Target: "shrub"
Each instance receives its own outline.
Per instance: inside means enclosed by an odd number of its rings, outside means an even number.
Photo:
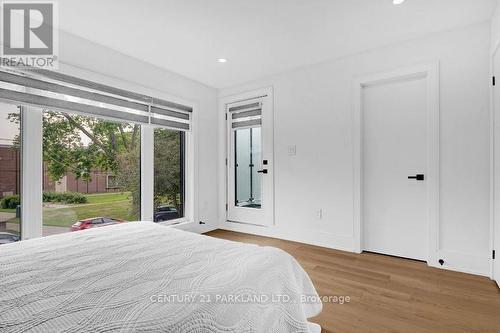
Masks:
[[[74,204],[87,203],[87,198],[83,195],[79,193],[73,192],[65,192],[61,193],[53,192],[44,192],[43,195],[43,202],[55,202],[67,204]]]
[[[58,193],[52,192],[43,192],[43,196],[42,201],[45,202],[54,202],[56,201],[55,198]]]
[[[55,202],[67,204],[76,204],[87,203],[87,198],[83,195],[79,193],[71,192],[58,193],[56,192],[43,192],[43,202]],[[0,208],[5,209],[14,209],[20,204],[20,200],[19,195],[9,195],[0,200]]]
[[[0,207],[3,209],[15,209],[19,204],[20,206],[20,200],[19,195],[7,195],[9,196],[5,196],[0,202]]]

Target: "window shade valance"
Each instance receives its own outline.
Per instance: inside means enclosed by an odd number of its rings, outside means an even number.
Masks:
[[[38,69],[29,69],[22,72],[0,71],[0,99],[14,103],[20,103],[66,111],[73,111],[140,123],[157,125],[185,131],[190,130],[193,109],[188,106],[120,89],[48,70]]]
[[[227,108],[231,116],[232,128],[237,128],[253,126],[257,125],[261,125],[262,121],[262,102],[252,102],[250,103],[231,107]]]

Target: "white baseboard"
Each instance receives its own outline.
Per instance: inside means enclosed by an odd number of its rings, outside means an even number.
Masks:
[[[357,253],[355,244],[356,244],[354,237],[350,236],[336,235],[315,230],[305,229],[300,230],[289,228],[283,229],[275,226],[269,227],[259,226],[227,221],[223,221],[220,225],[219,229],[251,234],[281,239],[323,247],[333,249]],[[427,263],[429,266],[444,269],[466,273],[483,276],[490,277],[490,259],[488,258],[467,254],[441,250],[435,253]],[[440,265],[438,260],[443,258],[444,264]]]
[[[219,229],[258,235],[263,236],[282,239],[302,243],[328,248],[350,252],[354,252],[354,238],[350,236],[335,235],[330,233],[315,230],[305,229],[301,229],[299,230],[291,228],[282,229],[275,226],[270,227],[251,225],[228,221],[223,221]]]

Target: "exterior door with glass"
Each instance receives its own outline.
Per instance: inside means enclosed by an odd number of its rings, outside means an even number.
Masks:
[[[227,193],[227,217],[228,221],[267,226],[273,224],[273,193],[272,114],[268,95],[259,98],[232,103],[226,105],[228,154],[227,159],[227,182],[228,186]]]

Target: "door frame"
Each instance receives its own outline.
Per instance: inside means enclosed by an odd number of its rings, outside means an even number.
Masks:
[[[499,134],[495,133],[496,109],[496,104],[500,104],[500,101],[495,101],[495,91],[496,83],[494,87],[491,82],[490,89],[490,255],[490,279],[495,281],[500,288],[500,272],[495,272],[495,260],[500,260],[500,259],[493,259],[493,251],[500,252],[500,239],[496,239],[496,228],[500,228],[500,219],[495,215],[496,207],[495,201],[498,195],[496,192],[495,186],[497,176],[495,174],[496,165],[495,161],[496,155],[496,139]],[[491,77],[495,77],[496,72],[495,63],[495,58],[500,52],[500,42],[493,50],[491,54]],[[496,279],[498,274],[498,280]]]
[[[362,91],[364,87],[412,78],[425,78],[427,87],[427,173],[427,190],[428,210],[427,214],[428,230],[427,263],[436,265],[437,255],[439,248],[439,62],[437,61],[397,69],[355,78],[353,90],[354,105],[353,114],[353,196],[354,203],[353,216],[354,221],[353,230],[353,250],[360,254],[363,250],[363,223],[362,218],[364,209],[363,200],[363,172],[364,168],[363,159],[363,100]]]
[[[219,131],[219,140],[221,149],[219,153],[219,176],[222,181],[218,182],[222,185],[219,189],[219,216],[223,217],[221,224],[229,224],[240,223],[240,222],[228,220],[228,165],[228,137],[226,113],[227,105],[267,96],[268,100],[266,112],[269,114],[266,118],[266,124],[272,131],[272,139],[269,143],[269,156],[271,156],[272,160],[268,168],[269,171],[268,178],[270,178],[272,192],[269,200],[272,204],[269,215],[273,219],[268,225],[256,225],[244,223],[250,225],[265,228],[275,226],[275,190],[274,175],[275,165],[274,142],[275,131],[274,124],[274,104],[273,87],[269,86],[240,93],[219,97],[219,124],[223,130]]]

